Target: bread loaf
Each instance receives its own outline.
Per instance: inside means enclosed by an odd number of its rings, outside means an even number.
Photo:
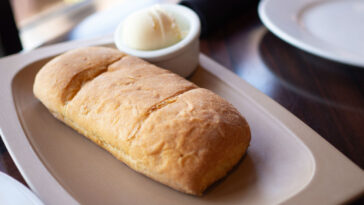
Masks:
[[[217,95],[208,90],[201,88],[171,72],[157,67],[138,58],[124,54],[115,49],[103,47],[89,47],[69,51],[51,60],[36,75],[33,90],[35,95],[50,111],[54,116],[108,151],[114,156],[136,171],[180,191],[190,194],[201,195],[208,186],[225,175],[241,158],[245,152],[250,142],[250,131],[247,122],[232,105]]]

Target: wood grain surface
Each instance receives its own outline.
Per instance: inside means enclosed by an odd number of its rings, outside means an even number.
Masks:
[[[254,8],[243,12],[217,30],[201,40],[201,52],[223,65],[286,108],[318,133],[341,152],[356,164],[363,169],[364,163],[364,68],[352,67],[317,57],[298,49],[284,42],[268,31],[261,23]],[[10,157],[2,142],[0,142],[0,171],[4,172],[25,184],[19,172]],[[364,204],[364,196],[351,203],[352,204]]]

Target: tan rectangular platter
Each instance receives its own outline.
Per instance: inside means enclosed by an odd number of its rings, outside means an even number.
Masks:
[[[110,37],[91,40],[63,43],[0,59],[0,129],[3,140],[17,166],[32,190],[47,204],[217,204],[338,204],[350,201],[364,192],[364,172],[314,131],[287,110],[231,72],[202,54],[200,56],[200,66],[189,79],[198,85],[209,89],[228,100],[247,118],[252,130],[252,142],[247,154],[228,176],[214,185],[201,197],[196,197],[177,192],[146,177],[132,170],[108,153],[53,117],[39,101],[32,95],[32,86],[36,72],[52,57],[73,48],[95,45],[103,45],[112,46]]]

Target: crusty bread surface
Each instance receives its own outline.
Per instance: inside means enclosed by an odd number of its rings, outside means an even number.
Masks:
[[[69,51],[51,60],[36,75],[33,90],[35,95],[50,111],[53,115],[111,153],[115,157],[123,162],[133,169],[175,189],[192,195],[201,195],[208,186],[225,175],[239,161],[246,151],[250,141],[250,130],[246,121],[232,105],[211,91],[201,88],[179,76],[135,57],[127,55],[113,48],[99,47],[88,47]]]

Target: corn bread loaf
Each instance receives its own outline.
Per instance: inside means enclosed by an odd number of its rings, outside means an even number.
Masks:
[[[135,170],[177,190],[194,195],[201,195],[208,186],[225,175],[243,156],[250,142],[250,130],[246,121],[232,105],[217,95],[208,90],[201,88],[179,76],[135,57],[127,55],[115,49],[103,47],[89,47],[69,51],[51,60],[36,75],[33,90],[35,95],[50,111],[54,116],[108,151],[114,156]]]

